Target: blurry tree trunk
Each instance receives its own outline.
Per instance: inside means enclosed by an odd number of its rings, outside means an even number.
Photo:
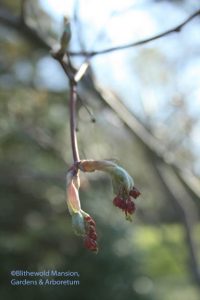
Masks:
[[[159,161],[154,160],[155,164],[155,168],[166,191],[169,196],[169,200],[175,208],[180,214],[185,231],[185,242],[188,247],[189,256],[188,257],[191,273],[196,283],[200,286],[200,271],[198,257],[198,253],[196,243],[194,239],[194,234],[195,225],[197,225],[198,216],[197,212],[197,208],[190,196],[187,192],[184,187],[170,167],[158,162]]]

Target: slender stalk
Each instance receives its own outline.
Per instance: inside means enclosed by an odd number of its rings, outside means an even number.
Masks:
[[[76,111],[77,93],[77,85],[72,79],[70,82],[70,106],[69,104],[70,112],[70,127],[71,141],[72,151],[74,163],[75,163],[80,160],[79,155],[77,140],[76,129]]]

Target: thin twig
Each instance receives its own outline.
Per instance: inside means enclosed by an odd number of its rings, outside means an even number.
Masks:
[[[71,142],[72,152],[74,163],[74,164],[80,160],[77,140],[77,136],[76,113],[77,92],[77,82],[75,79],[75,75],[77,74],[77,70],[72,66],[70,61],[70,57],[67,58],[67,61],[65,61],[65,56],[59,49],[57,52],[51,51],[52,57],[56,59],[59,62],[63,69],[69,80],[70,86],[70,92],[69,107],[70,127]]]
[[[77,92],[77,86],[75,82],[74,81],[70,81],[70,125],[71,141],[72,151],[74,163],[78,162],[80,160],[79,155],[77,140],[76,129],[76,110]]]
[[[52,57],[58,61],[62,67],[63,70],[67,76],[69,80],[74,81],[74,75],[76,71],[77,73],[77,70],[73,68],[72,69],[71,62],[69,65],[69,61],[66,63],[63,57],[63,55],[60,55],[59,51],[57,52],[55,52],[51,50],[51,53]]]
[[[194,13],[190,16],[184,21],[178,25],[162,33],[146,39],[132,43],[124,45],[113,47],[97,51],[90,51],[92,52],[86,51],[77,52],[71,51],[70,50],[69,55],[74,56],[82,56],[93,57],[97,55],[100,55],[112,52],[130,48],[142,45],[158,39],[173,33],[180,32],[183,27],[187,24],[193,19],[199,15],[200,15],[200,9]]]
[[[94,123],[96,122],[96,120],[92,112],[87,105],[80,95],[78,93],[78,99],[81,103],[85,109],[88,113],[91,119],[91,122]]]

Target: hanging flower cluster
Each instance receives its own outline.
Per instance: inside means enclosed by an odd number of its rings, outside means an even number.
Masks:
[[[125,212],[126,218],[127,220],[132,221],[132,219],[131,215],[135,212],[136,208],[135,203],[131,198],[132,197],[135,199],[141,194],[134,186],[132,190],[131,189],[128,196],[127,194],[123,192],[125,191],[119,192],[113,200],[113,204],[117,207],[121,209],[121,210]]]
[[[79,174],[78,173],[74,167],[73,167],[68,171],[67,176],[67,202],[68,208],[72,218],[72,225],[75,233],[78,235],[82,236],[84,239],[84,243],[85,247],[92,251],[97,252],[98,252],[97,241],[96,226],[95,222],[90,215],[85,212],[81,209],[81,207],[78,190],[80,186]]]
[[[88,249],[94,252],[98,253],[97,239],[96,226],[95,222],[90,215],[83,211],[81,207],[78,190],[80,186],[79,174],[79,170],[86,172],[102,171],[106,172],[111,176],[114,194],[116,195],[113,200],[113,204],[117,207],[124,211],[127,220],[132,221],[132,216],[135,211],[135,202],[132,200],[137,198],[140,194],[139,190],[134,186],[134,182],[132,178],[127,171],[114,162],[109,160],[82,160],[71,167],[67,174],[67,203],[69,211],[72,217],[72,225],[76,234],[82,236],[84,240],[84,246]]]

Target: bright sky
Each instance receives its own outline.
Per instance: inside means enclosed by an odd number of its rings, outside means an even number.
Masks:
[[[74,1],[72,0],[52,0],[40,0],[41,3],[50,14],[54,17],[58,17],[62,16],[66,14],[67,15],[72,12],[73,6]]]

